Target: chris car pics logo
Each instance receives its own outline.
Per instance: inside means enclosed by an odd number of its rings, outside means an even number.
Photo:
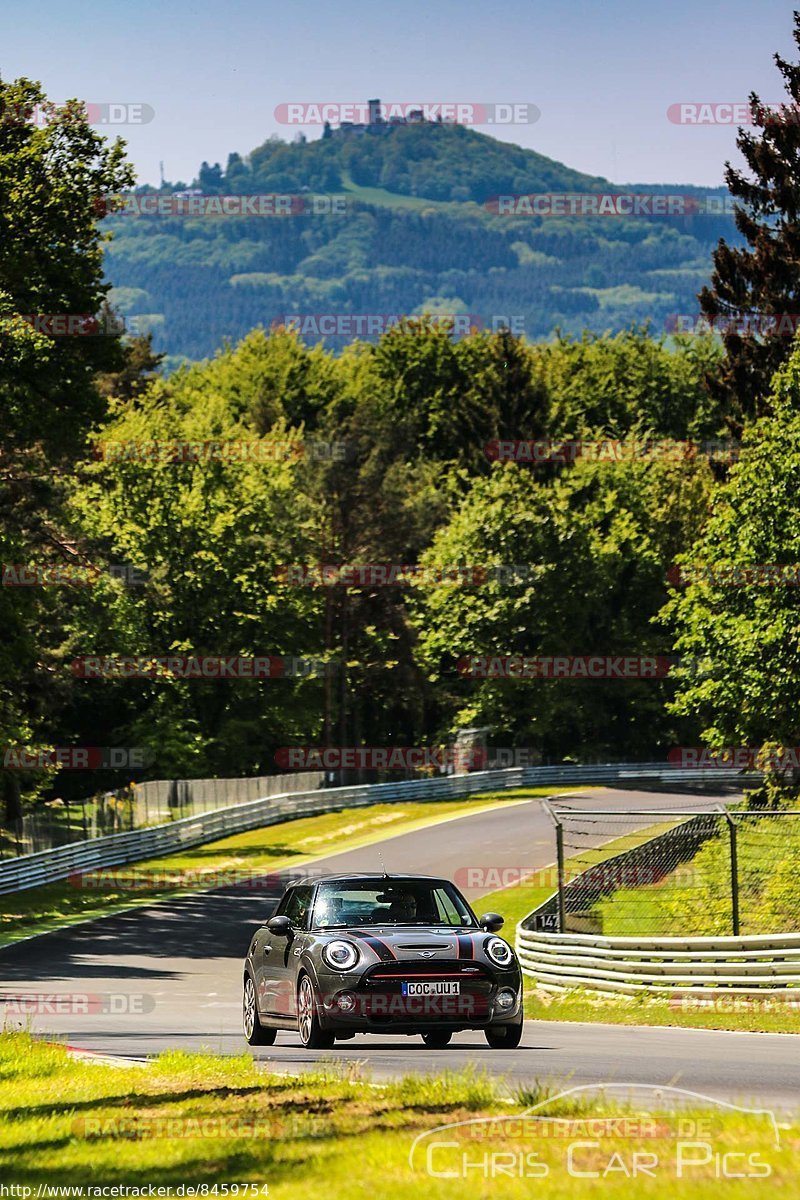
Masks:
[[[660,1180],[702,1181],[745,1180],[751,1185],[771,1177],[782,1152],[779,1127],[773,1110],[746,1108],[681,1088],[630,1083],[597,1083],[568,1089],[518,1113],[480,1117],[442,1124],[414,1137],[408,1159],[411,1170],[435,1179],[464,1180],[474,1185],[510,1177],[527,1180],[562,1178],[605,1181]],[[576,1096],[584,1101],[576,1116],[562,1117],[548,1111],[574,1104]],[[607,1094],[616,1091],[625,1097],[614,1102]],[[587,1094],[595,1100],[583,1114]],[[644,1093],[642,1101],[632,1102],[636,1093]],[[725,1120],[735,1115],[736,1124]]]

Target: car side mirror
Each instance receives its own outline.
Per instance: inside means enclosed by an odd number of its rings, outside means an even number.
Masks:
[[[489,933],[494,933],[500,930],[504,924],[504,919],[500,914],[489,912],[480,917],[480,924],[483,930]]]
[[[267,927],[270,932],[277,936],[288,937],[292,931],[291,921],[286,915],[278,915],[271,918],[267,921]]]

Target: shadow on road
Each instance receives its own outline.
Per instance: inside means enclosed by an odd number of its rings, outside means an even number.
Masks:
[[[183,972],[165,968],[164,960],[244,959],[252,931],[272,915],[283,888],[278,882],[254,895],[252,889],[231,888],[165,901],[23,942],[0,949],[0,981],[39,981],[49,984],[68,977],[72,982],[99,978],[138,979],[175,979]]]

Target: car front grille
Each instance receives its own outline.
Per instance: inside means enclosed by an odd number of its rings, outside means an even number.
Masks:
[[[489,972],[480,964],[455,960],[429,961],[407,960],[376,965],[365,974],[358,989],[362,1013],[372,1022],[383,1026],[419,1022],[428,1023],[481,1020],[489,1015],[493,981]],[[402,983],[428,982],[439,981],[446,984],[457,981],[460,985],[459,995],[403,996]]]
[[[367,984],[375,980],[386,980],[395,979],[400,981],[409,978],[409,973],[426,977],[443,977],[491,981],[491,975],[483,965],[478,962],[443,959],[409,959],[377,964],[368,971],[361,982]]]

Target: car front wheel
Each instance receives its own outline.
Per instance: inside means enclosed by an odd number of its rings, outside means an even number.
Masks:
[[[509,1049],[516,1048],[522,1039],[523,1025],[521,1021],[517,1024],[511,1024],[501,1027],[490,1027],[485,1030],[485,1034],[488,1045],[494,1049]]]
[[[308,1049],[328,1049],[334,1046],[335,1034],[322,1029],[317,1014],[312,981],[308,975],[304,975],[301,980],[298,995],[298,1032],[303,1046]]]
[[[243,1021],[245,1040],[251,1045],[273,1045],[276,1038],[276,1030],[262,1025],[259,1018],[257,1009],[255,988],[251,976],[247,975],[244,982],[243,1003]]]

